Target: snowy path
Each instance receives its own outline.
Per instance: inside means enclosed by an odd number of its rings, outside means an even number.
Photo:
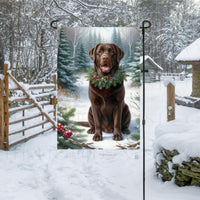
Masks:
[[[74,150],[68,151],[56,150],[56,133],[51,132],[51,133],[42,135],[28,142],[13,149],[9,152],[0,151],[0,157],[2,162],[0,164],[0,174],[1,178],[0,187],[0,194],[2,199],[13,200],[20,200],[24,199],[35,200],[39,199],[44,200],[50,199],[65,200],[78,200],[76,199],[99,200],[103,199],[108,200],[112,199],[121,200],[132,199],[132,195],[137,199],[141,199],[141,161],[139,154],[139,151],[112,151],[78,151]]]
[[[141,150],[132,150],[128,151],[120,150],[93,151],[89,150],[56,150],[56,132],[50,132],[33,139],[12,149],[8,152],[0,151],[0,195],[1,199],[12,200],[78,200],[76,199],[85,200],[142,200],[142,154]],[[146,85],[147,97],[147,106],[146,104],[147,118],[146,134],[147,140],[146,161],[147,165],[146,170],[146,200],[199,200],[200,191],[198,187],[178,187],[172,183],[164,183],[155,176],[155,172],[153,154],[152,143],[154,139],[154,129],[159,122],[165,121],[165,89],[162,83],[155,83]],[[193,117],[197,114],[197,110],[192,110],[178,105],[177,110],[177,119],[184,112],[190,112]],[[177,84],[177,88],[183,88],[183,82]]]

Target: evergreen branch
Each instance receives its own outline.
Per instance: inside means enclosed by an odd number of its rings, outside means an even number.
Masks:
[[[103,88],[108,89],[113,86],[116,87],[118,83],[119,84],[122,84],[124,80],[125,82],[126,80],[126,76],[127,78],[128,74],[126,74],[124,69],[121,67],[115,72],[114,76],[108,76],[110,75],[103,76],[99,76],[96,71],[92,68],[88,69],[88,72],[86,76],[87,80],[91,81],[91,85],[92,84],[99,89],[102,90]]]
[[[58,123],[60,123],[64,126],[70,129],[71,131],[76,132],[81,132],[85,129],[82,129],[78,128],[76,122],[75,122],[71,120],[70,121],[70,117],[74,116],[76,110],[74,109],[76,108],[71,108],[68,112],[67,110],[66,112],[67,108],[65,108],[58,106],[58,115],[60,118],[58,119]]]

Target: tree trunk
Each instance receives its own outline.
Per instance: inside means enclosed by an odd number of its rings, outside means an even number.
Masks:
[[[38,66],[40,72],[43,66],[43,62],[44,50],[44,35],[45,33],[43,29],[41,31],[40,40],[39,53],[39,57]]]
[[[192,70],[193,77],[192,78],[193,82],[192,80],[192,92],[191,96],[196,97],[200,97],[200,64],[196,64],[198,65],[193,65]]]
[[[9,39],[9,59],[10,65],[10,69],[11,71],[13,67],[14,55],[14,38],[15,40],[14,36],[15,38],[14,29],[14,23],[12,19],[9,25],[9,29],[11,36]]]
[[[1,37],[0,39],[0,74],[3,74],[4,72],[4,60],[3,47],[1,40]]]

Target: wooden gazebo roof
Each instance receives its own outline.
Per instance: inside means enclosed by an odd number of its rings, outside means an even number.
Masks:
[[[193,65],[200,64],[200,38],[196,40],[180,52],[175,59],[177,61],[181,64],[189,65],[189,64]]]

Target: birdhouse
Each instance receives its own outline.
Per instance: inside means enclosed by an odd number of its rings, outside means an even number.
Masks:
[[[149,71],[146,73],[145,74],[145,82],[152,82],[160,80],[160,75],[159,75],[162,70],[163,72],[163,68],[156,63],[150,56],[146,55],[145,58],[145,69]],[[140,64],[142,67],[143,61],[142,57],[143,58],[141,55],[140,60]]]
[[[192,91],[191,96],[194,97],[200,97],[200,38],[199,38],[191,44],[181,51],[175,59],[179,63],[185,65],[192,65]]]

